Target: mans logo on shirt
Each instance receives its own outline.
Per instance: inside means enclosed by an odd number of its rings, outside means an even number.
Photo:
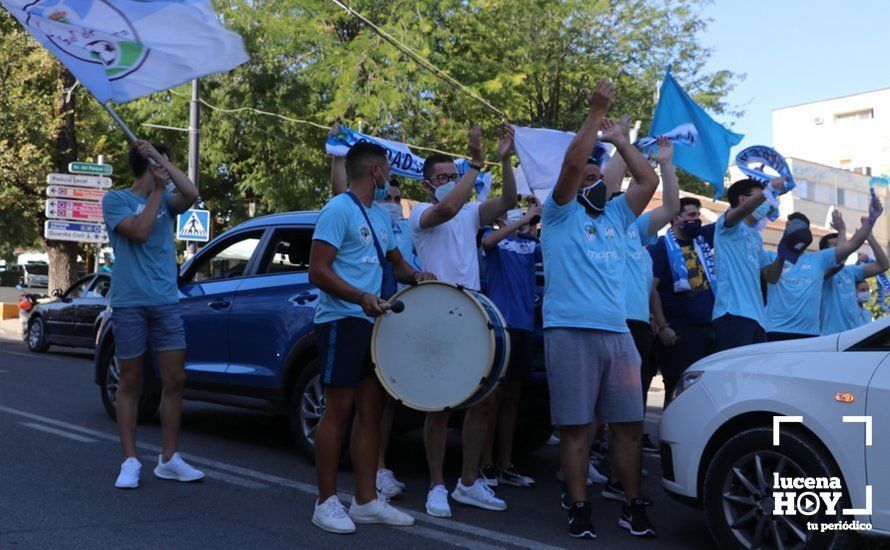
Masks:
[[[372,239],[371,232],[368,226],[364,224],[362,224],[359,229],[359,234],[361,242],[366,246],[370,244]]]
[[[592,241],[596,234],[596,230],[594,224],[591,222],[585,222],[584,227],[584,234],[588,241]]]
[[[138,216],[143,210],[144,212],[145,204],[138,204],[136,208],[135,215]],[[159,211],[156,217],[156,219],[161,219],[166,213],[164,209],[162,208],[163,209],[159,209]]]
[[[613,239],[616,237],[616,233],[614,229],[610,227],[606,227],[604,231],[605,238],[608,239]]]

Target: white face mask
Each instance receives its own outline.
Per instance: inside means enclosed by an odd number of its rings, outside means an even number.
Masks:
[[[456,186],[456,182],[450,182],[445,184],[441,185],[435,189],[435,195],[436,199],[440,202],[444,201],[450,192],[453,191]]]
[[[386,210],[390,215],[392,222],[394,223],[402,219],[402,209],[400,204],[389,202],[377,202],[377,204]]]
[[[173,193],[176,188],[173,182],[169,181],[166,186],[165,192],[169,193]]]
[[[860,292],[857,292],[857,300],[859,304],[864,304],[868,302],[870,300],[871,296],[871,292],[869,291],[864,291]]]

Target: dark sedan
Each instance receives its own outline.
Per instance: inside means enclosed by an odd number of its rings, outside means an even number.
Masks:
[[[29,348],[32,352],[45,353],[51,345],[74,347],[94,348],[99,314],[108,306],[107,296],[110,285],[110,275],[106,273],[88,275],[79,280],[67,290],[55,296],[52,301],[37,305],[32,312],[27,324],[26,339]]]

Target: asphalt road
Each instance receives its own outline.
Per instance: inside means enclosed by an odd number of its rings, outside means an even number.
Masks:
[[[503,488],[498,493],[510,506],[506,512],[482,511],[452,503],[454,518],[447,520],[431,518],[422,513],[427,484],[423,448],[417,433],[395,438],[390,449],[390,465],[410,489],[393,503],[414,515],[418,522],[412,527],[361,526],[355,536],[332,536],[309,524],[315,499],[313,466],[290,444],[286,422],[266,414],[193,402],[184,404],[182,446],[185,457],[208,474],[208,478],[192,485],[156,479],[151,473],[161,440],[158,420],[139,426],[138,441],[143,467],[141,488],[130,492],[112,487],[121,460],[115,426],[102,409],[98,388],[92,381],[91,354],[54,348],[46,355],[30,354],[21,342],[0,339],[0,549],[45,548],[301,548],[358,547],[437,548],[453,546],[471,548],[512,547],[532,548],[597,546],[604,548],[714,548],[701,512],[675,503],[660,488],[657,459],[644,460],[652,475],[644,481],[644,493],[656,502],[649,514],[660,535],[655,540],[634,539],[616,525],[620,504],[600,498],[598,485],[590,490],[599,536],[596,542],[571,540],[565,533],[566,514],[559,506],[559,485],[554,476],[558,463],[557,448],[548,446],[517,462],[521,469],[539,480],[535,489]],[[454,432],[448,455],[446,477],[452,484],[459,475],[459,435]],[[340,486],[344,497],[352,486],[351,472],[342,471]],[[650,420],[657,419],[658,410],[650,407]]]

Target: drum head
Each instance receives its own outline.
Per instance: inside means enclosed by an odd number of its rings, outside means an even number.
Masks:
[[[457,406],[474,395],[491,371],[494,352],[494,339],[487,314],[477,301],[454,285],[438,282],[430,282],[404,289],[392,297],[404,303],[404,311],[400,313],[388,313],[376,321],[372,343],[372,354],[378,377],[386,390],[405,405],[416,410],[435,411]]]

